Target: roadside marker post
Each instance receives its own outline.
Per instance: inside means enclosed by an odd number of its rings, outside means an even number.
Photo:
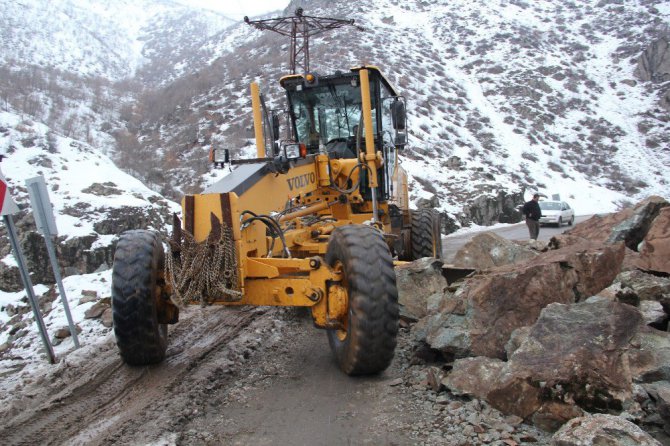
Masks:
[[[9,192],[6,180],[0,170],[0,213],[7,228],[9,238],[10,242],[31,307],[50,363],[54,364],[56,361],[55,353],[49,339],[46,327],[39,308],[24,256],[21,250],[13,220],[12,215],[19,212],[19,208],[12,199]]]
[[[55,278],[58,286],[62,304],[64,309],[75,348],[80,347],[75,326],[72,317],[64,288],[56,255],[53,239],[58,233],[45,181],[43,176],[37,176],[26,180],[25,183],[29,193],[34,216],[38,231],[43,235]]]

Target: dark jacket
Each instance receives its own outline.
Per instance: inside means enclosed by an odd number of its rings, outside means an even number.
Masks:
[[[531,200],[524,204],[522,211],[525,217],[534,220],[538,221],[542,215],[540,207],[537,201]]]

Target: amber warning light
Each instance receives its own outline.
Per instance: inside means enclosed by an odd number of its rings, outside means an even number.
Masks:
[[[306,73],[304,76],[305,82],[305,86],[308,87],[314,87],[318,85],[318,79],[316,75],[312,73]]]

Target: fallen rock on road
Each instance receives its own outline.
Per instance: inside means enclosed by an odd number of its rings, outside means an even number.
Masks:
[[[477,235],[453,260],[477,269],[477,273],[448,288],[428,309],[428,314],[412,326],[417,352],[423,360],[437,364],[444,360],[446,368],[439,378],[429,380],[443,392],[472,396],[484,400],[505,414],[514,415],[547,431],[556,431],[572,419],[586,417],[580,426],[595,426],[588,414],[603,413],[614,416],[625,425],[631,421],[640,425],[648,434],[641,444],[670,443],[670,335],[667,330],[670,317],[670,288],[666,253],[670,253],[670,203],[659,197],[650,197],[632,208],[607,216],[596,216],[553,238],[544,251],[521,260],[513,252],[524,252],[525,247],[516,247],[491,235]],[[623,429],[614,444],[627,444],[629,432]],[[564,437],[555,437],[554,444],[572,444]]]

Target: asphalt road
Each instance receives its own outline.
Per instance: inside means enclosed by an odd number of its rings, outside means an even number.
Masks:
[[[447,236],[443,238],[443,257],[447,263],[451,261],[456,252],[474,236],[485,231],[479,231],[459,235]],[[489,230],[507,239],[519,241],[529,240],[529,236],[527,227],[524,222],[506,226]],[[559,227],[551,226],[541,226],[538,240],[548,241],[551,237],[564,232],[572,228],[572,226],[563,226]],[[590,218],[591,214],[584,216],[575,216],[575,223],[579,223]]]

